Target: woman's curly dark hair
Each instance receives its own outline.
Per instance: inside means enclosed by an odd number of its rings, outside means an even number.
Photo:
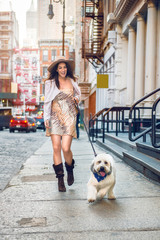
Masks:
[[[58,89],[59,89],[60,85],[59,83],[58,74],[57,70],[58,66],[60,63],[57,63],[49,74],[48,78],[45,80],[50,80],[55,79],[55,82]],[[67,72],[66,77],[69,77],[75,81],[76,81],[76,79],[74,75],[73,76],[73,72],[70,66],[67,62],[64,62],[65,63],[67,68]],[[63,63],[62,61],[61,64],[62,63]]]

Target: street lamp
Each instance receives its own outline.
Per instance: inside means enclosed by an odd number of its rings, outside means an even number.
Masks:
[[[51,4],[51,0],[50,0],[49,9],[47,16],[50,18],[48,19],[52,19],[54,15],[53,10],[53,5]]]
[[[65,26],[66,28],[65,23],[65,0],[50,0],[49,9],[47,16],[50,18],[48,19],[52,19],[54,15],[52,1],[56,3],[60,3],[63,4],[63,17],[62,32],[62,54],[64,57],[64,45],[65,31]]]

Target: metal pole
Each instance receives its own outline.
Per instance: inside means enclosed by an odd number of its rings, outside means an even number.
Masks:
[[[63,19],[62,32],[62,54],[64,57],[64,52],[65,46],[64,48],[65,36],[65,0],[63,0]]]

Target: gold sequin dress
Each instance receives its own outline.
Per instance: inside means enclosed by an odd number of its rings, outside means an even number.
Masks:
[[[65,135],[70,135],[74,137],[75,138],[77,137],[76,130],[76,126],[77,110],[75,104],[73,100],[73,96],[74,90],[72,89],[62,89],[64,90],[60,90],[60,92],[55,98],[52,102],[51,110],[50,129],[46,128],[46,136],[49,136],[53,134],[60,135],[60,136]]]

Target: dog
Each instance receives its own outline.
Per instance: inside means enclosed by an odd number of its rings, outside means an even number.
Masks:
[[[87,186],[88,190],[87,199],[89,203],[96,201],[97,199],[100,200],[107,194],[108,194],[108,198],[109,200],[113,200],[116,199],[116,198],[113,192],[113,189],[115,185],[116,181],[116,171],[113,157],[109,154],[107,154],[101,153],[103,154],[98,154],[94,159],[91,165],[91,176],[88,182]]]

